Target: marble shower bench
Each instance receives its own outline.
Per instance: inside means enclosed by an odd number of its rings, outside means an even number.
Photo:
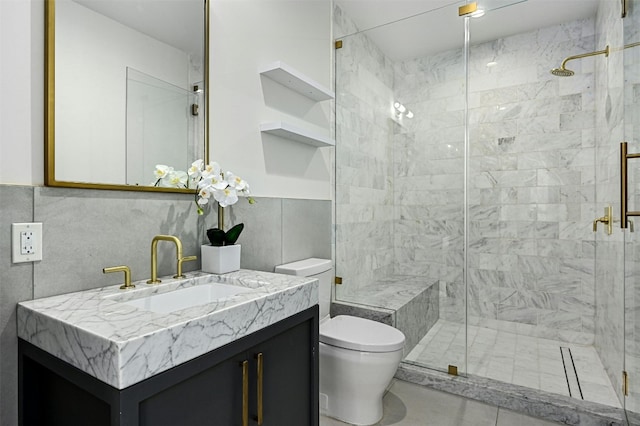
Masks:
[[[342,315],[350,315],[370,319],[396,327],[406,335],[405,354],[409,353],[431,328],[439,318],[439,282],[429,278],[410,276],[395,275],[378,280],[332,303],[331,308],[331,316]]]

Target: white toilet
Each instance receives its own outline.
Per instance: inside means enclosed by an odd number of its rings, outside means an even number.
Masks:
[[[374,321],[356,317],[343,315],[330,318],[329,313],[333,275],[331,260],[311,258],[275,267],[275,272],[285,274],[318,278],[319,284],[320,332],[319,330],[320,408],[321,413],[339,420],[356,425],[371,425],[379,421],[383,414],[382,398],[402,359],[405,337],[403,333],[393,327]]]

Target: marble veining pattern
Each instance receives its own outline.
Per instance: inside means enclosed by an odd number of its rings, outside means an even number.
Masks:
[[[182,280],[164,279],[162,284],[150,288],[142,280],[134,290],[122,291],[118,285],[28,301],[17,304],[18,336],[110,385],[122,389],[275,323],[318,303],[318,280],[257,271],[241,270],[223,275],[214,275],[197,272]],[[239,294],[231,298],[163,314],[143,310],[119,302],[190,286],[208,283],[226,283],[251,288],[250,292]]]
[[[424,278],[398,275],[377,280],[355,292],[343,295],[332,305],[332,315],[344,314],[370,318],[394,326],[405,334],[405,354],[410,352],[439,318],[439,287],[437,282],[430,282]]]
[[[621,404],[607,375],[602,363],[593,346],[570,344],[557,340],[533,337],[502,330],[471,326],[466,331],[461,324],[440,319],[406,358],[406,360],[445,370],[450,363],[471,374],[547,392],[570,396],[564,368],[571,369],[574,365],[579,379],[582,395],[573,394],[576,398],[620,408]],[[564,366],[559,347],[567,347],[571,349],[573,360],[567,360]],[[468,344],[465,358],[465,340]]]
[[[463,106],[463,90],[434,91],[434,87],[449,87],[456,82],[464,89],[462,49],[404,61],[395,65],[394,93],[416,116],[398,127],[397,142],[403,141],[407,153],[396,156],[396,200],[400,204],[396,251],[399,269],[424,274],[441,282],[440,318],[463,323],[465,298],[471,323],[517,330],[538,336],[590,343],[593,337],[593,254],[588,248],[594,239],[588,228],[592,219],[594,150],[583,134],[594,127],[594,104],[585,100],[593,98],[593,68],[580,68],[574,81],[564,81],[548,73],[553,64],[581,49],[590,50],[594,44],[594,19],[587,19],[535,30],[472,46],[470,50],[468,196],[469,238],[468,291],[462,283],[463,223],[463,121],[456,119]],[[419,236],[420,244],[407,245],[406,241],[413,235]],[[452,107],[442,111],[443,100]]]
[[[470,50],[469,123],[469,176],[464,176],[464,60],[462,48],[395,62],[384,57],[364,32],[344,38],[343,48],[336,52],[338,97],[335,105],[338,113],[336,266],[344,284],[339,290],[339,298],[354,301],[355,295],[374,295],[377,280],[396,275],[411,275],[440,283],[440,318],[463,322],[466,301],[471,319],[486,326],[507,324],[537,336],[591,344],[594,337],[594,237],[590,223],[597,214],[595,206],[595,130],[594,61],[576,62],[576,76],[562,79],[548,73],[569,55],[595,49],[595,19],[589,18],[538,29],[480,44],[473,44]],[[463,283],[464,223],[464,179],[469,183],[468,291]],[[412,119],[393,115],[389,103],[398,99],[415,114]],[[337,25],[348,26],[348,18],[339,10]],[[368,92],[361,87],[370,81]]]
[[[625,425],[625,416],[622,409],[537,390],[473,375],[463,376],[454,376],[405,363],[402,363],[396,374],[396,378],[435,389],[505,408],[539,418],[574,426],[620,426]]]
[[[336,159],[336,214],[335,218],[336,258],[336,274],[342,277],[344,285],[335,289],[339,298],[366,287],[378,278],[394,273],[393,224],[393,146],[387,135],[392,132],[393,123],[389,119],[388,107],[393,97],[393,65],[364,33],[353,34],[357,30],[354,24],[336,4],[334,10],[334,34],[352,34],[343,38],[343,47],[336,51],[336,83],[340,89],[336,90]]]

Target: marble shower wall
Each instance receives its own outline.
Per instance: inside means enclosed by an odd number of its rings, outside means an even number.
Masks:
[[[558,66],[564,57],[593,49],[595,40],[595,22],[589,19],[550,27],[472,46],[470,56],[469,257],[469,323],[575,342],[592,343],[594,330],[594,238],[590,224],[594,217],[594,132],[595,120],[593,59],[571,64],[577,75],[563,79],[551,75],[548,70]],[[398,204],[397,259],[409,259],[416,262],[401,267],[441,280],[441,318],[463,321],[464,291],[462,284],[462,223],[464,71],[461,50],[403,62],[395,65],[394,93],[415,115],[414,120],[406,121],[394,141],[402,146],[398,155],[395,199]]]
[[[471,51],[470,176],[469,213],[470,217],[469,294],[471,322],[509,328],[520,333],[586,344],[593,343],[594,323],[594,236],[591,222],[596,216],[594,209],[594,72],[592,60],[571,64],[577,74],[570,78],[561,78],[549,74],[566,56],[594,49],[594,20],[588,19],[545,28],[479,46]],[[493,67],[486,66],[491,60],[499,63]]]
[[[390,118],[390,110],[393,100],[393,65],[363,33],[343,38],[343,48],[336,50],[336,140],[336,253],[336,274],[342,277],[344,285],[336,287],[338,299],[349,299],[352,293],[381,277],[392,276],[394,269],[393,233],[393,147],[389,136],[393,130],[394,123]],[[339,7],[334,7],[335,34],[351,34],[357,31],[350,19],[344,15]]]
[[[394,86],[396,97],[415,114],[413,118],[402,117],[393,136],[395,151],[395,209],[396,231],[394,244],[396,261],[396,272],[428,277],[427,281],[439,281],[439,299],[440,318],[464,322],[465,306],[465,289],[463,283],[464,224],[463,220],[464,192],[464,106],[465,80],[463,50],[458,49],[395,64]]]
[[[205,239],[205,228],[217,225],[216,212],[203,217],[196,214],[192,196],[185,194],[162,194],[121,191],[104,191],[0,185],[0,425],[17,425],[17,344],[15,311],[17,302],[53,295],[116,284],[123,281],[121,274],[102,274],[102,267],[126,264],[131,267],[133,281],[149,278],[151,239],[158,234],[170,234],[178,236],[184,244],[184,255],[200,255],[200,245]],[[254,206],[242,200],[225,212],[228,226],[243,221],[246,227],[238,242],[242,245],[242,268],[269,271],[279,264],[310,257],[331,258],[331,200],[316,200],[259,198]],[[11,222],[43,222],[43,260],[35,263],[11,264]],[[159,275],[173,274],[175,250],[172,244],[159,243]],[[200,268],[198,261],[184,263],[185,272]]]
[[[570,63],[577,75],[566,79],[549,74],[566,56],[595,49],[595,19],[587,19],[541,29],[473,46],[470,55],[469,262],[469,319],[471,323],[573,342],[592,343],[595,329],[594,236],[590,225],[603,206],[595,206],[595,102],[594,57]],[[363,33],[345,37],[343,47],[336,54],[337,103],[337,202],[336,254],[338,274],[346,278],[341,294],[364,287],[376,277],[399,275],[421,276],[440,283],[440,318],[464,321],[465,291],[463,284],[464,68],[462,48],[392,64]],[[414,112],[414,119],[392,120],[390,104],[397,99]],[[357,31],[337,7],[335,24],[346,35]]]

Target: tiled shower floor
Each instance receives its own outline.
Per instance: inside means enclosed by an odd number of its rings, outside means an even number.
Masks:
[[[513,333],[474,326],[468,326],[469,342],[468,373],[514,384],[547,391],[617,407],[621,406],[612,385],[594,348],[541,338],[519,335]],[[457,365],[461,371],[464,365],[464,344],[465,334],[463,325],[439,319],[429,332],[407,356],[406,360],[425,365],[429,367],[446,370],[448,365]]]

